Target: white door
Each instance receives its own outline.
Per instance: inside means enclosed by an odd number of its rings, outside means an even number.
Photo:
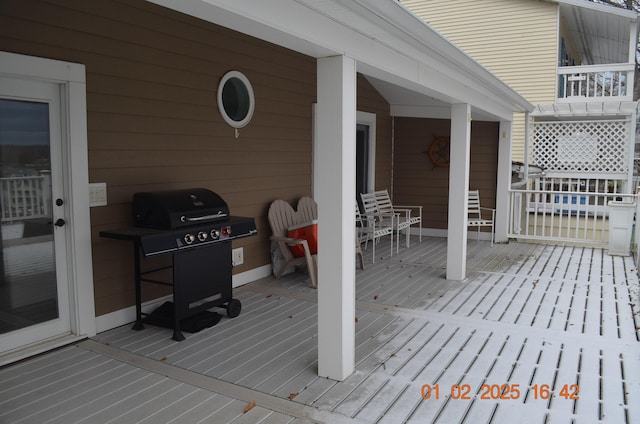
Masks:
[[[64,113],[61,104],[61,88],[59,84],[4,76],[0,76],[0,236],[2,242],[0,250],[0,353],[67,334],[71,332],[66,248],[68,235],[63,156]]]

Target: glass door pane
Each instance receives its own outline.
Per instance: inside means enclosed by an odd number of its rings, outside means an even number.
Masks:
[[[51,140],[48,103],[18,100],[0,99],[0,238],[2,242],[0,250],[0,335],[58,318],[59,314],[52,215]]]
[[[368,193],[369,181],[368,182],[369,168],[369,126],[360,124],[358,124],[356,128],[356,201],[357,201],[361,211],[364,211],[360,195],[360,193]]]

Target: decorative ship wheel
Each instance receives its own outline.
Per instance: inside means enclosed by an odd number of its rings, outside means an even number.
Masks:
[[[450,141],[449,137],[437,137],[432,143],[429,148],[428,153],[430,159],[435,167],[445,168],[449,167],[450,163]]]

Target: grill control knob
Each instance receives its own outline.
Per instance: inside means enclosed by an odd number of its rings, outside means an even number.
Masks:
[[[208,234],[206,232],[202,231],[201,230],[198,234],[198,240],[201,240],[199,241],[203,242],[208,239]]]
[[[232,232],[232,230],[231,226],[224,226],[226,227],[222,227],[222,235],[226,237],[227,237],[231,236]]]
[[[210,234],[211,234],[212,239],[216,240],[217,239],[219,238],[220,234],[219,230],[213,229]]]
[[[195,236],[191,234],[186,234],[184,237],[184,241],[188,244],[192,244],[195,240]]]

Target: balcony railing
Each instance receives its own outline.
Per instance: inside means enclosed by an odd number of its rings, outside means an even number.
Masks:
[[[557,98],[558,102],[585,101],[601,101],[610,100],[629,101],[633,100],[634,64],[617,64],[582,66],[567,66],[558,68],[558,89]]]
[[[636,195],[616,193],[604,193],[577,191],[549,190],[526,190],[510,190],[510,216],[508,233],[510,237],[525,240],[537,240],[549,242],[576,242],[584,244],[604,246],[609,242],[609,201],[625,199],[631,201],[635,199]]]
[[[50,175],[46,175],[19,177],[0,178],[0,222],[8,222],[26,219],[48,217],[51,213],[51,182]]]

